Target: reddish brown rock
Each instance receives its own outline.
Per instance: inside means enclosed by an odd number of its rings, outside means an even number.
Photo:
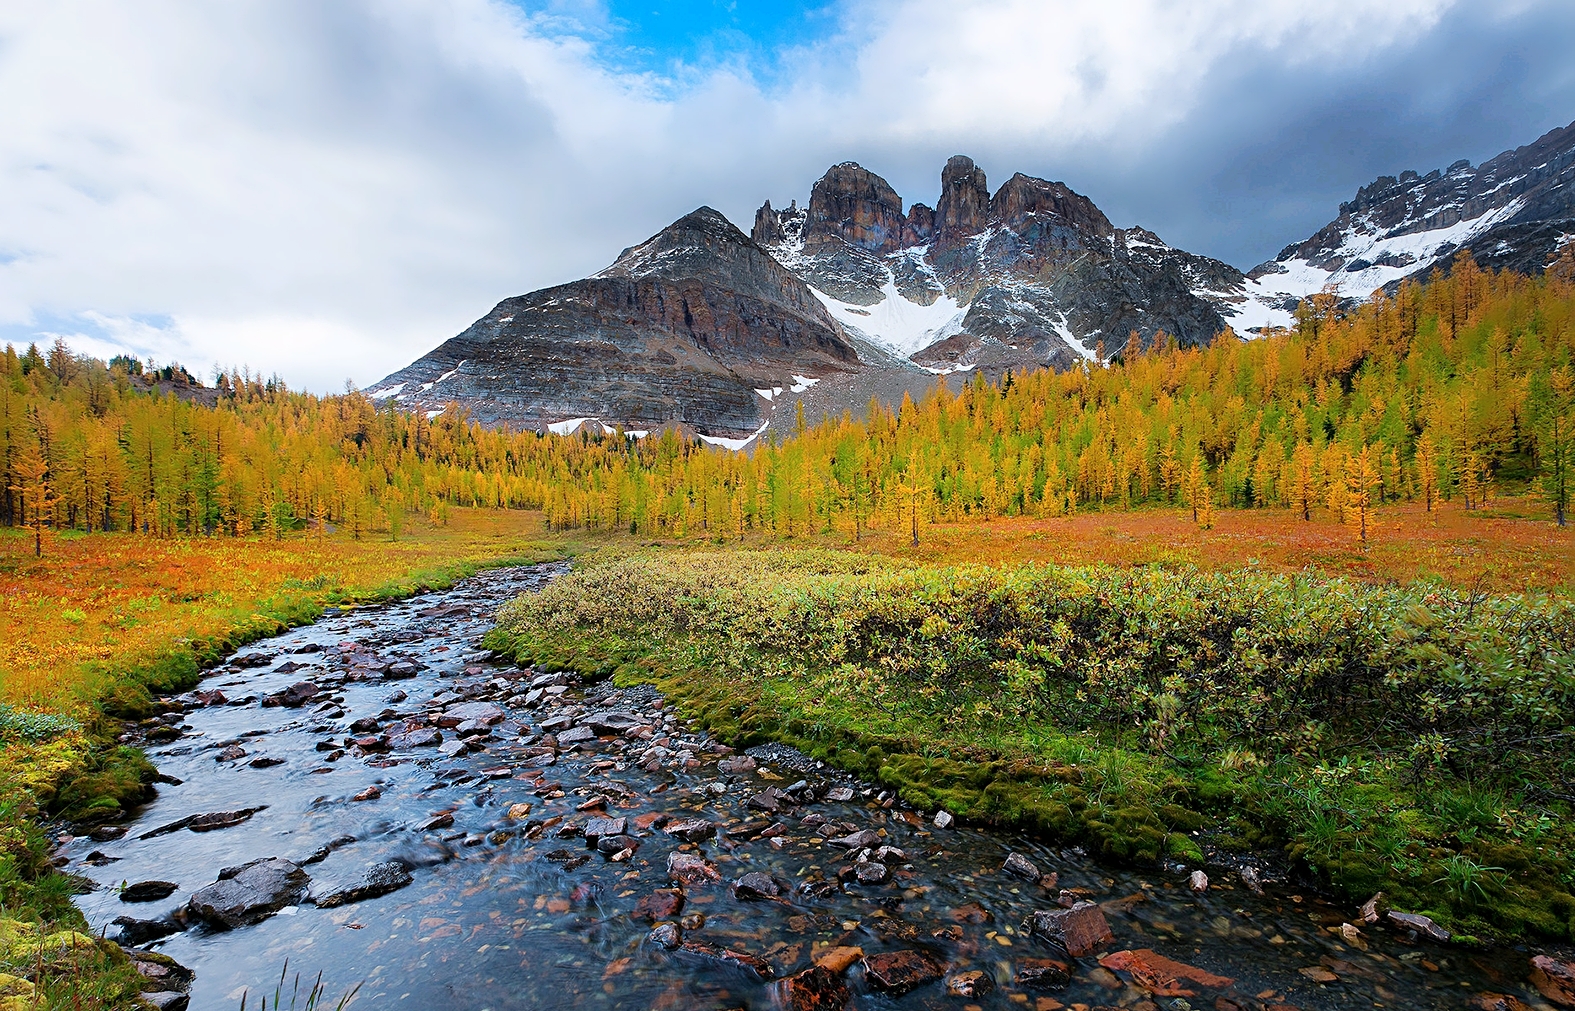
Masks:
[[[688,842],[698,842],[713,837],[716,832],[716,824],[704,819],[689,819],[670,822],[664,826],[664,831],[669,834]]]
[[[1565,962],[1543,955],[1532,957],[1530,981],[1546,999],[1561,1006],[1575,1007],[1575,963]]]
[[[901,247],[906,222],[901,199],[886,180],[853,162],[845,162],[832,167],[812,187],[807,219],[804,226],[805,250],[817,251],[838,240],[874,253],[886,253]]]
[[[850,993],[840,974],[826,967],[815,965],[773,985],[774,1006],[785,1011],[842,1011],[850,999]]]
[[[1027,924],[1033,933],[1059,946],[1074,958],[1090,954],[1114,939],[1101,907],[1091,902],[1081,901],[1070,908],[1033,913]]]
[[[983,231],[988,214],[990,199],[985,173],[968,156],[958,155],[949,159],[943,169],[941,179],[941,194],[934,213],[934,242],[939,246],[953,244]]]
[[[946,982],[947,992],[953,996],[968,997],[979,997],[994,990],[994,980],[983,971],[970,970],[955,974]]]
[[[1050,958],[1025,958],[1017,961],[1017,969],[1015,981],[1019,986],[1037,989],[1058,989],[1067,985],[1070,980],[1072,968],[1067,962]]]
[[[1514,996],[1496,993],[1483,993],[1475,996],[1472,1001],[1472,1007],[1488,1011],[1534,1011],[1531,1007]]]
[[[684,906],[685,900],[683,892],[677,889],[658,889],[638,900],[632,914],[636,918],[651,922],[674,919],[680,914]]]
[[[721,947],[701,941],[685,941],[676,949],[675,954],[688,961],[732,966],[746,970],[762,980],[774,978],[774,970],[768,961],[753,954]]]
[[[688,885],[716,882],[720,880],[720,875],[714,866],[702,858],[693,854],[679,852],[675,852],[669,855],[667,866],[669,877],[677,883]]]
[[[1136,985],[1158,996],[1171,997],[1188,997],[1197,995],[1197,991],[1182,984],[1189,983],[1209,989],[1222,989],[1231,985],[1233,980],[1162,956],[1149,949],[1136,949],[1116,952],[1099,957],[1099,964],[1110,971],[1128,973]]]
[[[943,977],[943,968],[930,954],[918,950],[908,949],[865,956],[864,961],[867,980],[873,988],[899,996]]]

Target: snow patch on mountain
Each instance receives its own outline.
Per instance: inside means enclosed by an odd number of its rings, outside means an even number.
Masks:
[[[900,293],[889,273],[887,282],[881,289],[882,300],[870,306],[861,306],[841,301],[811,286],[811,290],[837,321],[846,327],[856,328],[863,335],[904,356],[911,355],[945,337],[942,332],[952,323],[960,324],[967,307],[947,295],[941,295],[929,307],[910,300]]]

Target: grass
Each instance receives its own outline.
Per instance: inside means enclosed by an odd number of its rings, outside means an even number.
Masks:
[[[1236,568],[933,565],[846,551],[605,551],[540,594],[511,604],[489,643],[531,662],[658,685],[697,718],[737,745],[774,738],[892,787],[917,806],[1078,840],[1116,861],[1199,860],[1202,842],[1236,850],[1272,850],[1356,902],[1382,889],[1398,907],[1422,911],[1471,935],[1575,937],[1575,828],[1569,819],[1575,760],[1568,752],[1575,695],[1575,608],[1566,597],[1484,594],[1439,583],[1402,587]]]
[[[121,719],[147,717],[155,694],[194,686],[201,668],[247,642],[314,620],[328,606],[352,606],[446,586],[487,565],[525,563],[565,557],[575,546],[544,534],[536,513],[453,509],[445,526],[413,521],[401,539],[291,536],[281,539],[151,539],[128,534],[59,535],[49,539],[43,559],[33,558],[31,541],[16,531],[0,531],[0,975],[0,1004],[15,991],[31,1003],[35,993],[56,1006],[103,1008],[131,1006],[140,977],[117,946],[85,936],[87,925],[71,901],[72,880],[51,868],[45,817],[88,823],[112,818],[146,797],[156,770],[138,750],[113,744]],[[307,995],[307,1006],[327,1005],[316,987]]]

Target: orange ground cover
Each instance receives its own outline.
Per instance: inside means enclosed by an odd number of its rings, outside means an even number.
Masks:
[[[1250,566],[1281,572],[1311,571],[1372,581],[1410,582],[1432,578],[1489,592],[1575,590],[1575,527],[1560,529],[1547,519],[1547,509],[1535,499],[1500,499],[1485,510],[1467,512],[1457,503],[1444,503],[1429,515],[1420,504],[1406,503],[1381,507],[1367,547],[1361,545],[1356,531],[1316,512],[1309,523],[1286,509],[1218,510],[1213,529],[1200,531],[1184,508],[1080,514],[1056,519],[1002,518],[985,524],[941,525],[920,528],[921,546],[912,549],[905,534],[880,532],[866,542],[865,550],[930,561],[1006,564],[1029,561],[1069,564],[1178,562],[1213,570]]]
[[[159,539],[124,533],[52,536],[46,543],[44,559],[34,559],[32,536],[21,530],[0,531],[0,701],[67,710],[93,697],[96,687],[89,668],[133,662],[162,654],[181,640],[223,633],[261,611],[302,598],[322,599],[334,593],[368,597],[393,586],[470,563],[514,555],[551,555],[539,512],[452,509],[446,527],[414,520],[398,542],[381,535],[357,541],[339,533],[320,539],[297,534],[281,540],[217,538]]]

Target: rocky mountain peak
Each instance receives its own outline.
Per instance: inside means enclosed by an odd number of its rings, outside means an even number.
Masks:
[[[1075,192],[1061,182],[1052,182],[1016,173],[1000,188],[989,203],[988,214],[990,222],[1014,231],[1021,231],[1030,215],[1047,216],[1057,222],[1095,235],[1110,236],[1115,230],[1110,221],[1089,198]]]
[[[968,156],[956,155],[949,159],[943,169],[941,177],[941,192],[935,211],[934,239],[939,244],[953,244],[984,229],[989,208],[990,196],[985,173]]]
[[[869,252],[883,254],[901,247],[907,222],[903,213],[902,200],[886,180],[854,162],[844,162],[832,167],[812,187],[803,236],[806,250],[813,251],[825,248],[839,240]]]

